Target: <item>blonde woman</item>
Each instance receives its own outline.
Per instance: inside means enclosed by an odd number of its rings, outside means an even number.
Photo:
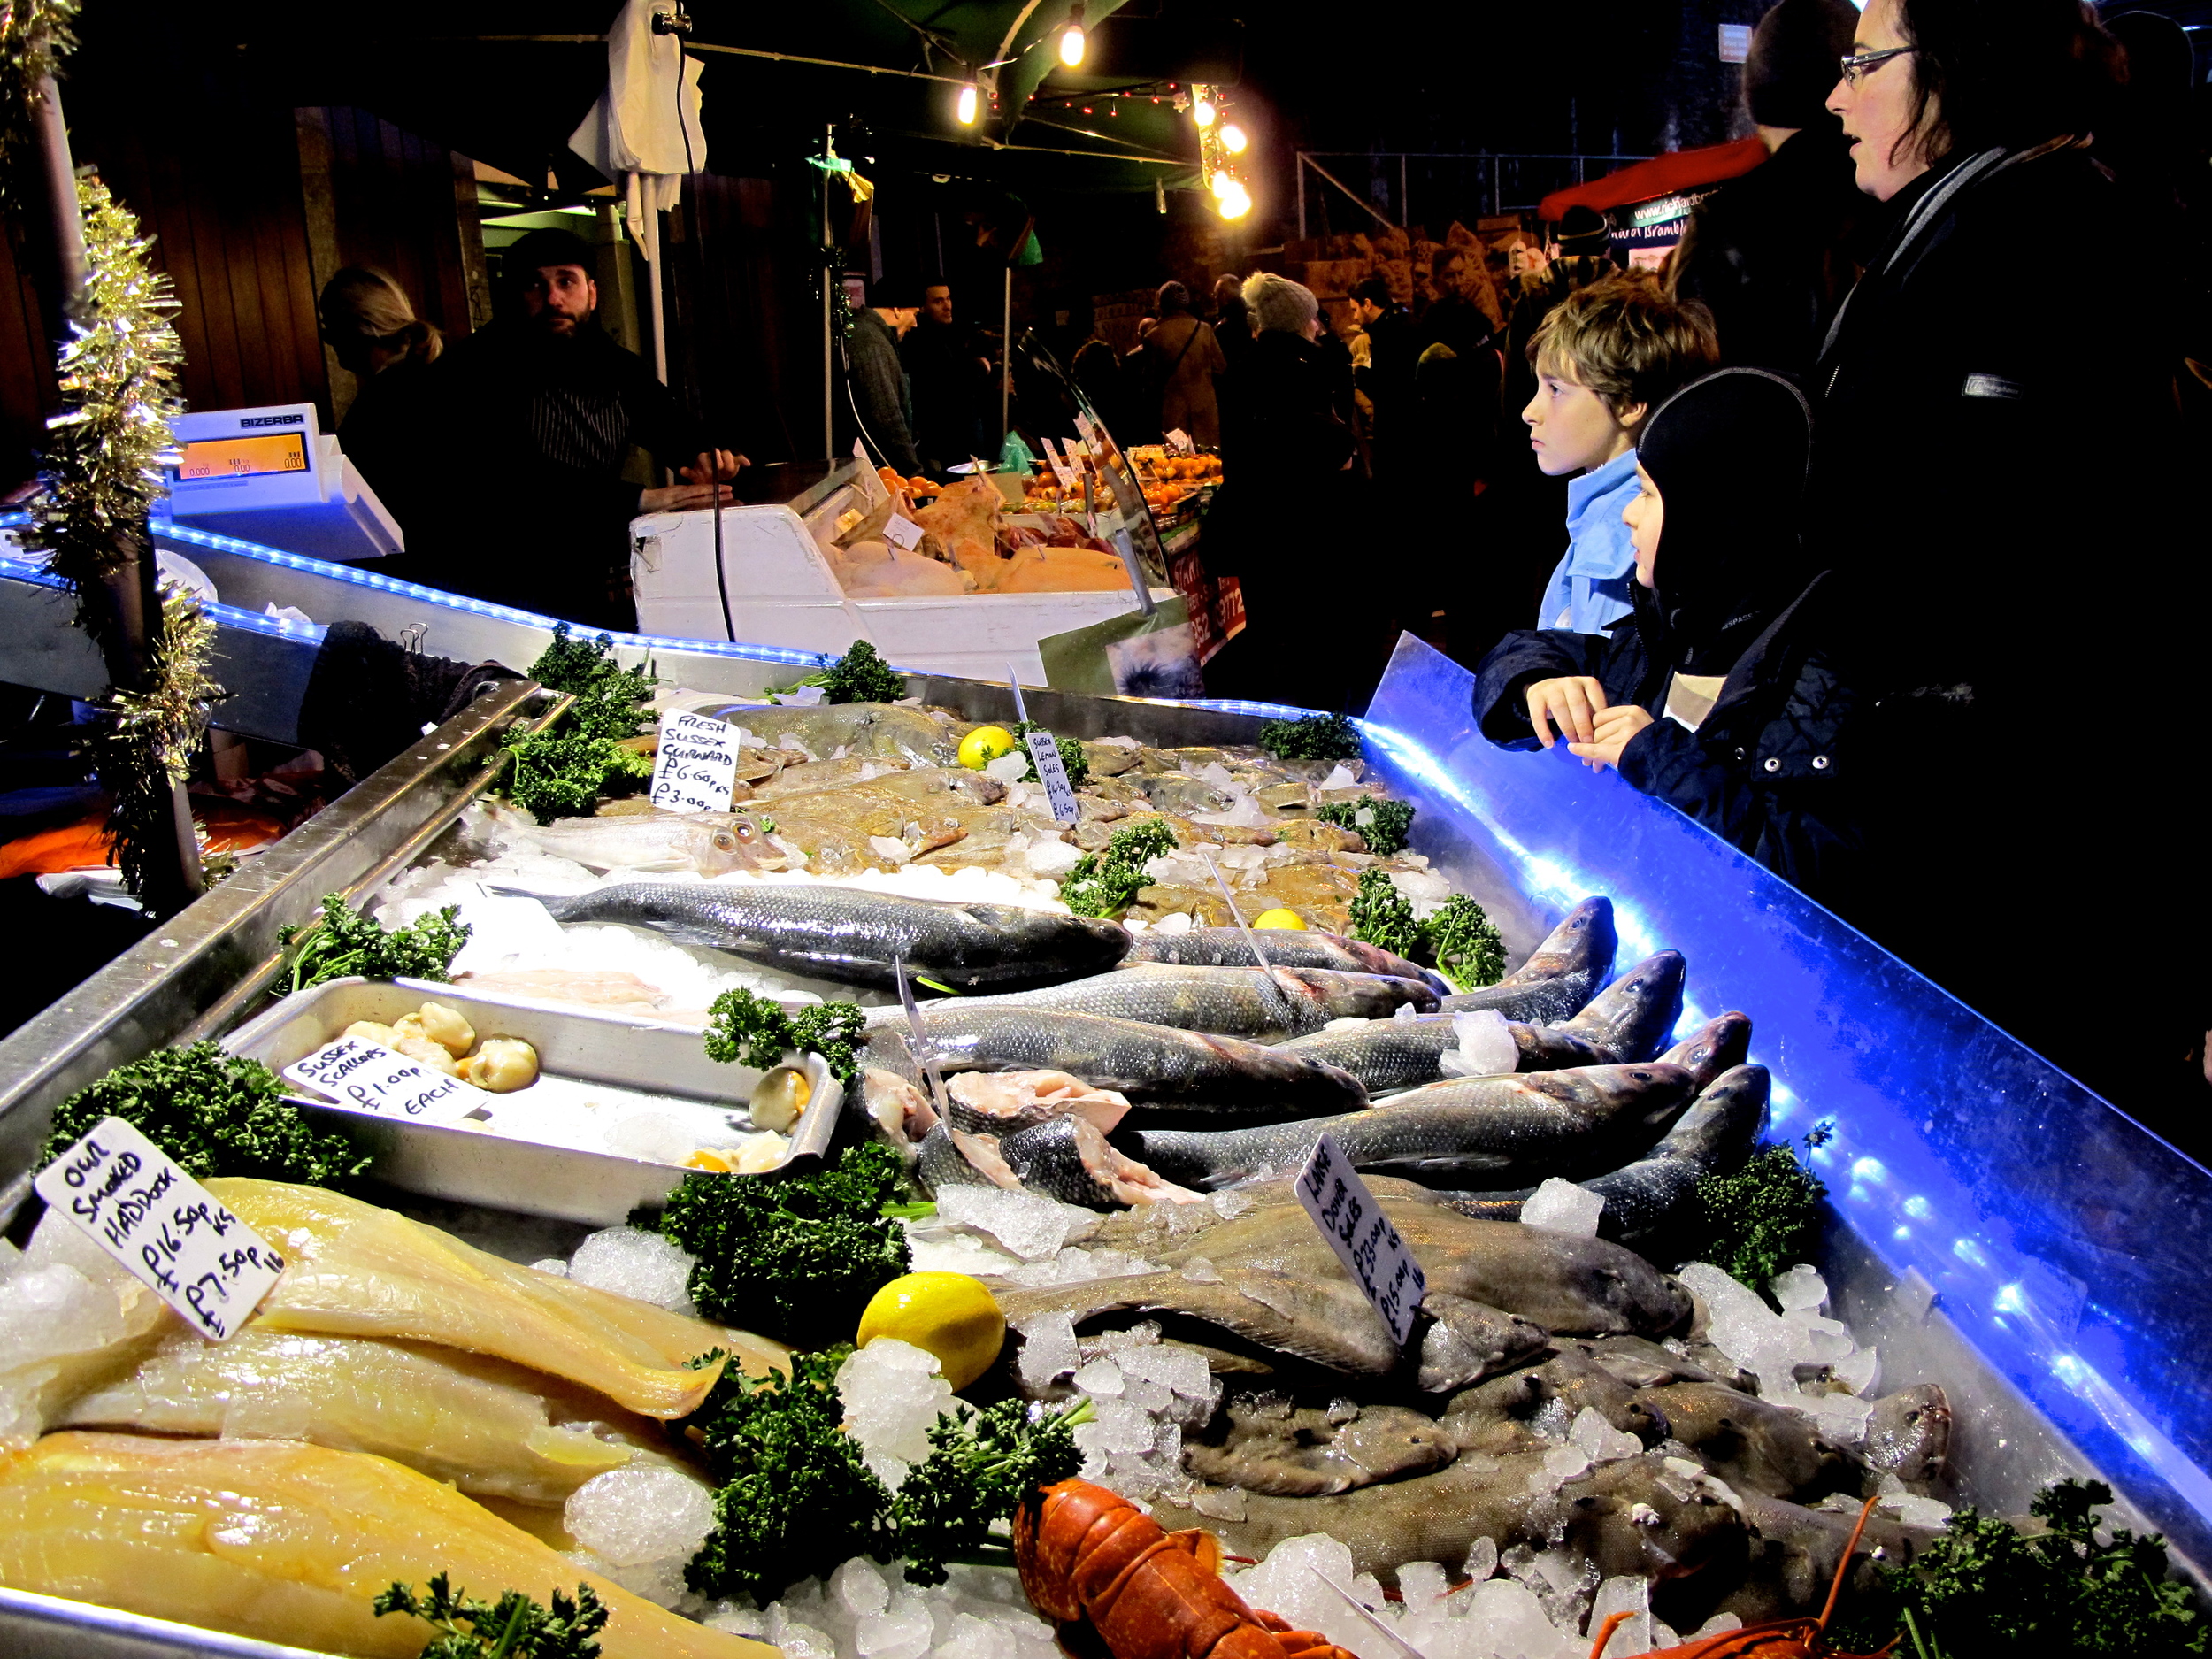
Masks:
[[[370,266],[349,266],[336,273],[322,292],[319,308],[322,337],[343,367],[357,378],[357,390],[337,432],[342,448],[387,510],[399,521],[411,556],[418,562],[437,533],[439,469],[447,465],[433,431],[432,370],[444,346],[437,326],[418,316],[406,293],[391,276]],[[380,568],[397,574],[388,559]]]

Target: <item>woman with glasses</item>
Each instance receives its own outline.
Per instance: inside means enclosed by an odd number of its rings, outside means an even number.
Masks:
[[[2077,0],[1868,0],[1828,103],[1849,140],[1857,184],[1890,219],[1829,334],[1810,383],[1816,411],[1807,536],[1847,595],[1860,682],[1918,735],[1878,800],[1896,815],[1890,839],[1916,851],[1870,931],[1946,987],[2092,1083],[2131,1066],[2032,987],[2019,964],[2047,959],[2057,916],[2046,906],[2062,887],[2067,936],[2116,940],[2146,895],[2114,878],[2116,857],[2199,887],[2177,847],[2169,863],[2157,841],[2182,812],[2161,795],[2193,769],[2158,766],[2147,741],[2186,704],[2157,664],[2100,666],[2116,640],[2196,611],[2202,532],[2160,518],[2182,495],[2173,387],[2180,295],[2146,261],[2124,313],[2069,303],[2037,272],[2053,235],[2126,232],[2129,198],[2099,161],[2097,134],[2113,131],[2119,51]],[[2107,672],[2128,678],[2125,713],[2093,689]],[[2146,1040],[2186,1052],[2186,1018]],[[2182,982],[2156,973],[2153,1000]]]

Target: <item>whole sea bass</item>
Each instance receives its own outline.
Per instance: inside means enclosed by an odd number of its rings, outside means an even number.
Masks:
[[[1636,1247],[1660,1234],[1682,1217],[1699,1181],[1709,1175],[1731,1173],[1743,1164],[1765,1125],[1770,1084],[1764,1066],[1740,1065],[1731,1068],[1702,1091],[1669,1132],[1644,1156],[1623,1167],[1580,1183],[1605,1201],[1598,1225],[1601,1235]],[[1435,1195],[1461,1213],[1483,1219],[1515,1220],[1534,1187],[1529,1187],[1509,1191],[1439,1193]]]
[[[1136,1020],[1174,1028],[1268,1041],[1317,1031],[1333,1018],[1390,1017],[1400,1005],[1427,1012],[1437,1005],[1437,995],[1424,980],[1320,969],[1206,967],[1145,963],[1077,981],[1004,996],[977,999],[967,1006],[1056,1010]]]
[[[1250,944],[1256,942],[1270,965],[1322,968],[1409,978],[1447,988],[1428,971],[1403,957],[1363,941],[1325,932],[1277,928],[1255,929],[1248,941],[1243,927],[1196,927],[1177,934],[1151,930],[1137,937],[1126,962],[1155,962],[1187,965],[1243,967],[1255,965]]]
[[[713,949],[764,966],[809,977],[887,988],[895,984],[894,960],[902,956],[908,969],[963,989],[1033,985],[1110,969],[1127,949],[1129,935],[1116,923],[987,903],[918,900],[826,884],[621,882],[572,897],[539,897],[557,923],[618,923],[652,929],[682,942]]]
[[[1578,903],[1520,967],[1494,986],[1445,998],[1443,1011],[1494,1010],[1509,1019],[1547,1025],[1569,1018],[1589,1002],[1610,974],[1617,944],[1609,899],[1594,895]]]
[[[531,842],[549,853],[600,871],[618,868],[649,872],[692,871],[708,878],[733,870],[756,868],[779,850],[764,843],[750,822],[735,815],[680,814],[657,811],[620,816],[565,818],[523,832]]]
[[[1697,1083],[1686,1068],[1654,1062],[1632,1066],[1599,1066],[1434,1084],[1360,1112],[1262,1127],[1212,1132],[1123,1128],[1114,1143],[1172,1182],[1204,1187],[1220,1187],[1266,1171],[1294,1174],[1311,1156],[1322,1133],[1330,1133],[1355,1168],[1442,1187],[1525,1185],[1555,1175],[1571,1178],[1610,1168],[1654,1142],[1690,1102]]]
[[[1123,1094],[1148,1119],[1169,1111],[1242,1124],[1348,1111],[1365,1104],[1365,1093],[1353,1077],[1316,1058],[1245,1041],[1120,1018],[978,1001],[933,1002],[922,1018],[940,1068],[945,1072],[1064,1071],[1093,1086]],[[902,1018],[874,1020],[868,1039],[871,1063],[905,1075],[916,1070],[907,1053]]]
[[[1655,1055],[1680,1011],[1685,959],[1677,952],[1663,952],[1645,960],[1615,982],[1571,1020],[1549,1026],[1508,1020],[1518,1057],[1515,1071],[1530,1071],[1639,1062]],[[1363,1027],[1318,1033],[1282,1044],[1278,1052],[1295,1054],[1344,1069],[1376,1096],[1444,1079],[1443,1056],[1459,1047],[1458,1010],[1375,1021]],[[1459,999],[1447,998],[1447,1010]]]

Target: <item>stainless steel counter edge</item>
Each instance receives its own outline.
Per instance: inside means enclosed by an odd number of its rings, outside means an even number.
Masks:
[[[58,1103],[119,1064],[204,1031],[257,996],[275,966],[280,928],[308,920],[326,892],[353,895],[370,887],[442,830],[491,780],[503,736],[518,722],[560,705],[533,681],[503,681],[264,853],[245,860],[235,874],[0,1042],[0,1170],[27,1172]],[[25,1172],[0,1191],[0,1221],[19,1206],[28,1179]]]

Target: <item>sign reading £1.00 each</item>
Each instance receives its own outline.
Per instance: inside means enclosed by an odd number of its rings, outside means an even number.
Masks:
[[[440,1124],[452,1123],[490,1103],[493,1096],[462,1079],[365,1039],[342,1036],[283,1070],[285,1077],[327,1094],[346,1106],[408,1121]]]
[[[1194,453],[1194,448],[1192,439],[1186,432],[1179,428],[1168,431],[1164,435],[1166,448],[1174,454],[1187,456]]]
[[[674,811],[728,811],[732,805],[739,754],[738,730],[726,722],[673,710],[662,715],[650,795],[654,808]]]
[[[912,551],[918,546],[925,534],[922,526],[900,514],[894,512],[889,518],[884,528],[885,539],[907,551]]]
[[[1057,823],[1074,824],[1079,815],[1076,796],[1053,733],[1041,728],[1028,732],[1025,740],[1036,776],[1045,790],[1051,815]]]
[[[1079,480],[1076,471],[1064,457],[1054,439],[1048,435],[1042,439],[1048,464],[1063,489],[1071,489],[1078,487]]]
[[[127,1120],[110,1116],[73,1145],[35,1178],[33,1187],[46,1202],[154,1292],[204,1338],[223,1341],[247,1321],[286,1268],[283,1256]]]
[[[1410,1335],[1415,1316],[1426,1294],[1425,1276],[1374,1197],[1330,1134],[1324,1133],[1294,1186],[1298,1200],[1389,1329],[1394,1342],[1402,1348]]]

